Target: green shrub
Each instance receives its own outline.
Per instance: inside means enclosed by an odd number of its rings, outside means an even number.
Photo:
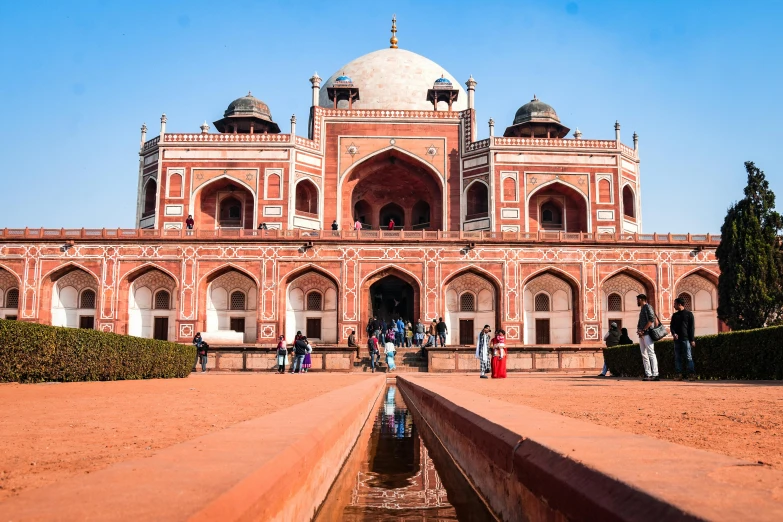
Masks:
[[[184,377],[189,375],[195,360],[195,346],[101,332],[94,330],[56,327],[10,320],[0,320],[0,382],[20,382],[24,383],[48,381],[74,382],[79,381],[138,379]]]
[[[696,338],[696,347],[691,350],[697,376],[702,379],[778,380],[783,379],[783,327],[771,327],[760,329],[730,332]],[[602,351],[611,374],[621,376],[643,376],[643,367],[639,344],[606,348]],[[669,339],[655,342],[655,352],[657,356],[660,377],[667,378],[674,376],[674,341]]]

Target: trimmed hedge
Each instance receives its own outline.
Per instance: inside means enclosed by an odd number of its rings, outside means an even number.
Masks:
[[[701,379],[776,380],[783,379],[783,327],[771,327],[760,329],[730,332],[696,338],[696,346],[692,351],[696,375]],[[607,348],[603,350],[605,360],[612,375],[635,377],[643,376],[643,366],[639,344]],[[660,378],[674,378],[674,341],[669,339],[655,342],[655,351],[658,363]]]
[[[0,320],[0,382],[16,382],[27,383],[49,381],[66,382],[185,377],[189,375],[195,360],[195,346],[84,329],[56,327],[10,320]]]

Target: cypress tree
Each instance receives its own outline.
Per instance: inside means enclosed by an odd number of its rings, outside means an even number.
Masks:
[[[778,234],[783,224],[780,214],[774,210],[775,199],[763,172],[751,162],[744,162],[747,173],[747,185],[744,191],[745,197],[729,208],[721,230],[721,242],[716,252],[721,273],[718,288],[719,298],[718,317],[734,330],[759,328],[779,318],[783,307],[783,258]]]

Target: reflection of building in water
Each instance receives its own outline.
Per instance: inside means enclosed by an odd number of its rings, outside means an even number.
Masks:
[[[351,506],[375,509],[416,509],[442,507],[450,507],[445,489],[442,484],[432,461],[414,426],[412,417],[401,397],[397,394],[395,386],[391,386],[386,391],[383,406],[379,411],[374,423],[367,464],[367,470],[360,470],[352,493]]]
[[[414,473],[407,481],[407,486],[390,488],[376,485],[378,477],[377,473],[369,471],[360,471],[357,476],[357,480],[352,495],[350,506],[365,508],[390,509],[417,509],[443,507],[451,507],[444,487],[426,448],[416,435],[416,441],[419,465]]]

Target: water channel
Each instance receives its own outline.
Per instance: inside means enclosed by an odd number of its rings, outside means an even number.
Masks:
[[[407,407],[401,393],[394,385],[389,385],[383,393],[377,413],[366,424],[314,521],[318,522],[345,521],[349,522],[370,521],[465,521],[478,522],[495,520],[423,420]]]

